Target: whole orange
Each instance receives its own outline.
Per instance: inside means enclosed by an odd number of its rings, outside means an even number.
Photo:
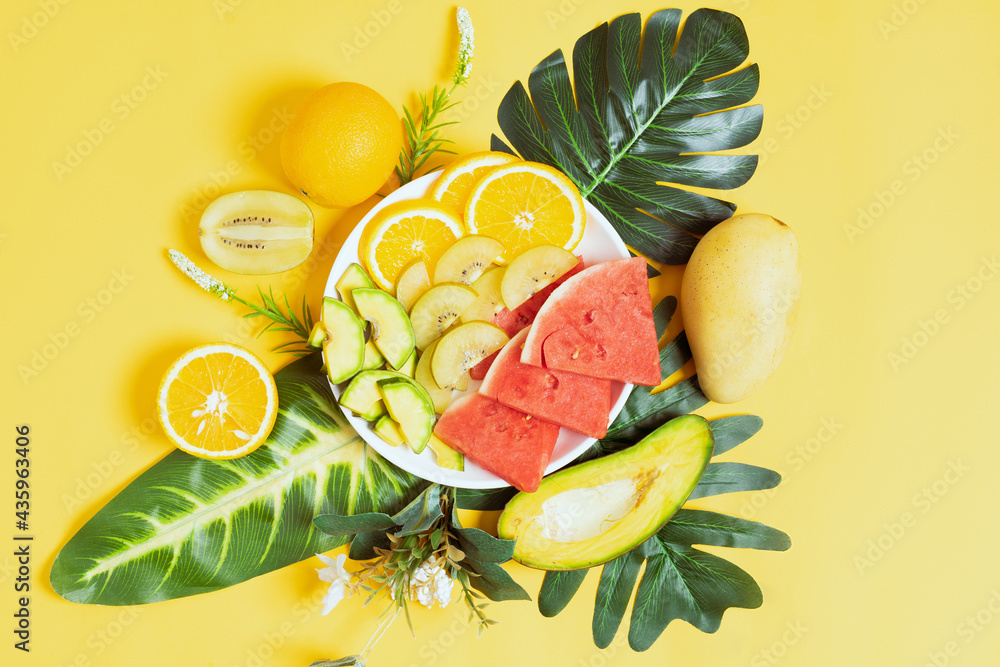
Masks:
[[[281,161],[286,174],[292,183],[315,203],[328,208],[343,208],[353,206],[372,196],[387,180],[397,162],[403,139],[399,116],[386,99],[369,87],[354,82],[341,82],[328,85],[311,94],[302,104],[281,137]]]

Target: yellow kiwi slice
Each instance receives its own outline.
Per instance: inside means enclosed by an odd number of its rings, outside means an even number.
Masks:
[[[314,228],[313,215],[308,205],[294,196],[272,191],[251,190],[226,194],[213,201],[204,211],[199,226],[199,238],[206,256],[221,268],[240,274],[273,274],[293,268],[303,262],[312,251]]]
[[[477,298],[460,316],[461,323],[477,320],[491,322],[495,316],[505,307],[501,295],[501,283],[506,267],[494,267],[485,271],[471,286],[478,294]]]
[[[431,287],[431,283],[425,261],[418,259],[403,268],[397,280],[395,288],[396,298],[408,313],[419,297]]]
[[[510,310],[514,310],[536,293],[552,283],[576,265],[578,260],[572,253],[560,247],[549,245],[543,245],[526,250],[511,261],[504,274],[501,283],[501,294],[504,305]]]
[[[431,360],[431,369],[434,380],[439,387],[466,391],[470,379],[469,370],[481,361],[504,346],[509,340],[507,334],[500,328],[490,323],[479,321],[473,321],[459,326],[441,337]]]
[[[417,349],[424,350],[434,340],[440,337],[475,300],[477,293],[471,287],[457,283],[443,283],[432,287],[415,302],[410,312],[410,321],[412,325]]]
[[[437,262],[434,272],[434,285],[446,282],[454,282],[470,285],[503,253],[505,249],[502,243],[488,236],[474,235],[467,235],[456,240],[441,256]]]

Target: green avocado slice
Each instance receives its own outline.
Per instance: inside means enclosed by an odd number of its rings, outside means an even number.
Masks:
[[[405,376],[395,371],[375,370],[368,370],[357,373],[341,394],[339,401],[340,405],[351,410],[360,417],[370,421],[374,421],[387,413],[380,393],[376,383],[380,380],[392,379],[407,380]]]
[[[361,266],[356,263],[352,263],[344,272],[341,277],[337,282],[335,286],[341,296],[341,300],[357,312],[352,294],[354,289],[363,288],[373,288],[375,287],[371,280],[364,271]]]
[[[410,378],[404,380],[390,379],[377,380],[376,384],[390,416],[398,423],[405,440],[413,451],[419,454],[427,444],[432,434],[435,414],[432,401],[425,390]]]
[[[356,288],[351,292],[358,312],[362,318],[372,324],[372,339],[379,351],[392,368],[401,369],[413,352],[415,340],[413,330],[409,318],[397,300],[386,292],[372,288]]]
[[[361,369],[364,358],[364,328],[362,322],[349,307],[333,298],[327,297],[323,300],[321,321],[326,333],[322,342],[324,360],[331,383],[338,384],[351,378]]]
[[[715,441],[707,421],[698,415],[683,415],[661,426],[635,445],[618,453],[565,469],[543,479],[535,492],[517,494],[507,505],[499,520],[499,537],[516,540],[513,558],[524,565],[547,570],[570,570],[587,568],[612,560],[641,544],[662,527],[684,503],[697,484],[712,454]]]

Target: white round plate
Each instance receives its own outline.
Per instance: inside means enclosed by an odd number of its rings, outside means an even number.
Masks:
[[[356,416],[349,409],[341,408],[348,421],[364,440],[386,459],[403,470],[427,480],[445,485],[466,488],[484,489],[510,486],[507,482],[466,459],[464,471],[447,470],[436,465],[436,456],[429,446],[418,455],[405,446],[391,446],[374,433],[369,422]],[[439,171],[417,179],[401,187],[376,205],[357,225],[346,240],[332,267],[324,292],[325,296],[340,298],[335,285],[350,263],[359,263],[358,249],[361,232],[369,220],[383,207],[398,201],[423,197],[439,175]],[[626,247],[605,217],[589,203],[584,201],[587,219],[584,235],[574,253],[583,257],[586,266],[630,256]],[[545,474],[551,473],[570,463],[594,442],[593,438],[562,428]],[[612,381],[609,423],[619,414],[631,390],[632,385]],[[345,385],[333,385],[334,393],[338,398]],[[479,386],[474,381],[470,386],[470,392]]]

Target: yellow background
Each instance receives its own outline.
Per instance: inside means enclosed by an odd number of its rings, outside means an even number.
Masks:
[[[1000,280],[993,280],[1000,229],[992,219],[995,200],[1000,13],[989,0],[895,0],[810,3],[791,0],[719,0],[744,20],[762,77],[763,131],[751,148],[763,156],[753,180],[730,196],[743,210],[768,212],[788,222],[798,236],[805,268],[799,330],[781,368],[760,393],[736,406],[706,408],[705,415],[755,413],[765,418],[765,428],[729,458],[777,468],[786,478],[776,491],[712,499],[702,505],[763,521],[789,532],[794,546],[785,553],[719,550],[757,578],[766,600],[759,610],[730,610],[714,636],[677,621],[646,654],[633,654],[620,636],[607,651],[593,648],[590,632],[595,573],[562,615],[545,620],[532,602],[497,603],[489,608],[502,623],[477,640],[461,606],[416,613],[416,640],[399,624],[375,650],[371,665],[992,665],[1000,654],[1000,530],[992,514],[1000,502],[995,414],[1000,403]],[[200,209],[217,193],[250,188],[292,190],[280,171],[275,133],[307,92],[334,80],[356,80],[378,89],[397,108],[448,76],[456,43],[453,4],[410,0],[328,1],[190,0],[162,3],[61,0],[7,0],[0,11],[4,214],[0,220],[0,263],[3,273],[3,467],[13,468],[14,426],[31,425],[33,501],[32,654],[15,651],[10,626],[15,601],[12,547],[0,546],[0,661],[8,665],[298,665],[359,650],[372,630],[377,605],[363,610],[354,599],[321,619],[313,560],[213,594],[129,609],[73,605],[57,597],[46,582],[53,557],[75,530],[125,484],[170,449],[154,420],[154,391],[167,364],[189,346],[222,339],[247,342],[275,369],[287,359],[267,352],[276,339],[242,329],[238,311],[200,292],[168,263],[164,249],[175,246],[207,266],[195,236]],[[583,0],[467,1],[476,29],[475,69],[451,136],[460,151],[484,150],[496,125],[495,110],[509,85],[557,47],[569,53],[578,35],[623,12],[659,10],[659,3]],[[318,209],[315,258],[270,285],[316,302],[340,243],[375,199],[344,213]],[[0,541],[11,544],[13,499],[0,491]],[[511,563],[512,575],[535,596],[542,576]],[[18,371],[60,340],[63,344],[35,376]],[[656,283],[659,294],[677,291],[679,268]],[[221,274],[246,292],[257,280]],[[66,153],[82,144],[86,153],[75,167]]]

